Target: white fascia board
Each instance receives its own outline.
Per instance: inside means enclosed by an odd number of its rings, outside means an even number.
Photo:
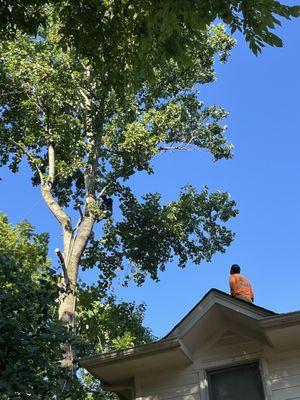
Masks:
[[[79,365],[85,368],[88,368],[96,366],[106,365],[121,361],[133,359],[139,357],[145,357],[153,354],[159,352],[166,351],[181,347],[181,344],[177,337],[173,339],[167,339],[148,344],[142,345],[127,349],[115,351],[94,356],[81,358],[79,361]]]

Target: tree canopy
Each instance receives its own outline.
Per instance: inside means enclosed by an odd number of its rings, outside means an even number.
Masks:
[[[132,276],[139,285],[149,276],[156,281],[168,262],[174,259],[184,268],[189,260],[197,264],[204,260],[210,261],[215,252],[224,252],[233,239],[233,234],[224,224],[238,213],[227,192],[210,193],[206,187],[199,191],[190,186],[183,187],[178,199],[163,205],[158,193],[145,193],[142,199],[136,197],[127,181],[137,172],[153,173],[152,159],[157,155],[169,151],[195,150],[200,149],[209,152],[215,161],[232,157],[232,147],[225,135],[226,126],[222,122],[228,113],[214,105],[207,106],[200,100],[197,85],[211,82],[215,80],[214,61],[217,54],[224,63],[234,42],[221,25],[209,27],[201,33],[201,45],[190,49],[190,63],[188,67],[171,59],[162,67],[156,66],[154,80],[145,82],[136,90],[120,79],[118,89],[107,83],[107,72],[72,48],[62,48],[59,24],[50,17],[46,28],[40,28],[36,38],[19,31],[14,38],[1,43],[0,166],[7,165],[15,173],[25,156],[32,170],[32,183],[39,186],[45,202],[61,226],[63,238],[62,262],[67,295],[60,299],[59,318],[75,330],[76,320],[74,312],[77,295],[79,265],[84,269],[99,267],[98,289],[104,296],[117,274],[122,274],[126,283]],[[71,369],[73,357],[66,345],[66,364]],[[78,222],[74,221],[72,208],[77,212]],[[119,212],[111,205],[118,204]],[[95,231],[94,226],[99,223],[99,229]]]
[[[132,303],[118,302],[114,297],[100,298],[96,288],[80,284],[77,314],[78,321],[76,337],[65,329],[62,323],[58,321],[58,296],[60,289],[59,276],[47,258],[48,234],[36,234],[33,227],[26,221],[14,226],[10,224],[5,216],[0,214],[0,278],[1,282],[0,295],[0,393],[2,400],[33,399],[49,400],[60,394],[59,382],[63,375],[59,362],[61,358],[60,344],[66,340],[71,340],[77,348],[78,357],[132,346],[154,340],[151,331],[143,326],[145,306]],[[78,370],[76,379],[65,394],[59,398],[70,398],[95,400],[111,398],[104,394],[98,381]],[[73,368],[78,368],[76,362]]]
[[[234,42],[225,32],[222,26],[208,28],[202,35],[202,51],[195,50],[191,56],[194,63],[187,69],[171,61],[166,69],[157,69],[155,82],[147,85],[134,94],[129,90],[120,94],[105,88],[105,77],[99,69],[91,67],[85,59],[70,51],[64,51],[58,45],[59,37],[54,25],[50,31],[41,31],[38,40],[19,33],[16,40],[2,44],[2,93],[0,159],[2,165],[8,163],[13,172],[17,171],[22,157],[26,155],[33,172],[32,183],[41,185],[46,202],[58,220],[66,226],[71,223],[61,208],[71,205],[75,207],[83,206],[92,216],[89,226],[96,221],[104,222],[103,237],[85,239],[91,243],[91,251],[87,250],[83,262],[84,269],[99,263],[106,279],[115,269],[122,268],[126,258],[138,273],[140,279],[147,272],[156,280],[158,271],[175,256],[179,257],[179,263],[183,268],[190,257],[196,264],[204,259],[209,261],[215,251],[222,251],[232,241],[232,233],[218,222],[225,222],[236,213],[228,194],[219,192],[210,195],[206,188],[199,193],[190,186],[183,188],[179,200],[160,206],[158,194],[147,194],[141,202],[134,195],[126,182],[137,170],[152,173],[151,158],[160,153],[190,148],[208,150],[215,160],[232,157],[232,146],[224,136],[225,126],[220,123],[227,114],[223,109],[212,106],[206,107],[198,98],[196,83],[207,83],[214,80],[213,61],[217,52],[224,62]],[[108,217],[101,195],[118,197],[123,219],[117,222]],[[77,228],[81,227],[88,218],[83,215]]]
[[[229,26],[232,34],[237,28],[243,33],[253,52],[258,53],[265,44],[273,46],[283,46],[280,38],[272,32],[277,25],[281,25],[280,18],[288,19],[299,16],[299,6],[291,6],[285,5],[276,0],[265,0],[257,2],[245,0],[233,0],[211,1],[199,0],[195,1],[165,0],[154,1],[138,0],[116,0],[108,1],[88,0],[81,2],[74,0],[42,0],[38,2],[30,0],[0,2],[0,28],[1,36],[10,35],[19,29],[31,34],[36,34],[40,26],[46,23],[49,7],[53,8],[57,17],[61,22],[61,32],[63,36],[63,40],[73,44],[79,51],[100,58],[105,57],[104,62],[111,66],[113,62],[124,64],[124,54],[132,61],[136,58],[141,67],[145,64],[145,60],[151,64],[151,57],[156,64],[160,58],[176,57],[180,59],[185,58],[186,49],[197,39],[198,34],[217,19],[221,20]]]

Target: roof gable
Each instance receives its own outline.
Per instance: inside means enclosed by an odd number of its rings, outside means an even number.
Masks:
[[[263,308],[236,298],[228,294],[217,289],[211,289],[184,317],[163,339],[169,339],[177,337],[182,338],[209,313],[209,311],[218,306],[220,308],[227,309],[245,316],[257,320],[276,315],[273,311]]]
[[[277,314],[269,310],[235,298],[217,289],[211,289],[184,318],[162,339],[156,342],[132,348],[80,359],[79,364],[107,384],[115,388],[114,391],[122,392],[121,387],[126,387],[131,384],[132,380],[136,373],[143,373],[147,374],[157,370],[157,365],[165,370],[194,363],[194,355],[199,350],[209,349],[212,345],[226,348],[226,342],[229,348],[231,342],[243,344],[247,340],[258,343],[270,344],[269,338],[265,334],[260,324],[269,319],[277,318]],[[120,389],[115,389],[117,384]]]

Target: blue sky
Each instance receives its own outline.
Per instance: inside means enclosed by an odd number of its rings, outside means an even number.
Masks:
[[[201,97],[207,105],[214,104],[224,107],[230,114],[227,120],[229,140],[235,145],[235,156],[232,160],[213,163],[208,154],[200,152],[191,152],[170,153],[154,159],[155,175],[148,177],[141,173],[131,181],[137,194],[155,191],[161,192],[165,201],[176,199],[180,188],[188,182],[199,188],[207,184],[211,190],[229,191],[238,204],[240,215],[229,224],[236,233],[235,241],[225,254],[215,256],[211,263],[198,266],[190,265],[184,270],[180,270],[175,263],[169,265],[158,283],[147,281],[140,289],[132,285],[127,289],[115,285],[115,292],[122,299],[147,303],[145,324],[151,327],[155,335],[163,336],[194,306],[207,291],[214,287],[228,292],[228,271],[232,263],[240,263],[243,273],[253,282],[256,304],[280,312],[300,309],[299,285],[300,279],[300,232],[300,137],[299,133],[300,117],[300,86],[299,73],[300,69],[299,36],[300,21],[286,22],[278,32],[284,41],[284,49],[266,48],[261,56],[255,58],[240,36],[227,65],[217,65],[217,82],[201,88]],[[51,235],[50,256],[53,256],[53,249],[61,245],[59,228],[41,200],[38,189],[30,187],[29,175],[26,169],[14,176],[4,169],[0,173],[0,209],[9,216],[11,222],[15,223],[26,218],[40,231],[48,231]]]

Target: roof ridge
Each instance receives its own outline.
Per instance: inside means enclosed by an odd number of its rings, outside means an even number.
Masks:
[[[194,307],[176,324],[162,339],[168,339],[168,336],[186,319],[203,301],[210,295],[214,293],[221,295],[232,301],[236,301],[238,305],[239,304],[242,304],[254,309],[259,310],[266,312],[270,314],[270,316],[274,316],[279,315],[273,311],[257,305],[237,298],[227,293],[215,288],[211,288],[200,300],[200,301],[196,303]]]

